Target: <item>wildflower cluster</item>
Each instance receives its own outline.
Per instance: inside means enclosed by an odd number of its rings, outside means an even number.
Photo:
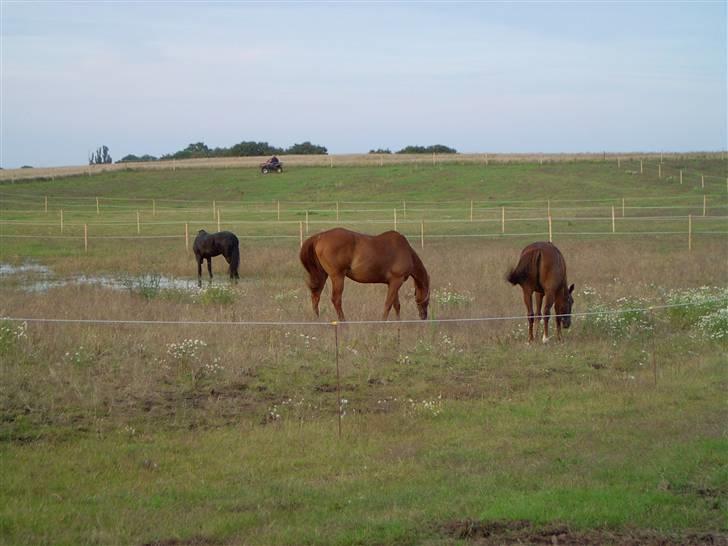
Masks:
[[[280,421],[287,417],[295,417],[302,420],[305,410],[317,410],[319,406],[314,406],[302,397],[285,398],[280,402],[269,407],[264,418],[264,422],[271,422]]]
[[[226,368],[220,364],[220,359],[216,356],[211,363],[207,363],[203,365],[202,370],[206,375],[212,375],[222,371]]]
[[[704,316],[712,314],[728,305],[728,288],[704,286],[698,288],[677,290],[672,290],[666,293],[667,303],[680,306],[669,309],[670,318],[686,326],[697,326],[697,324]]]
[[[5,321],[0,324],[0,349],[6,350],[19,341],[27,339],[27,323],[24,322],[17,326],[13,323]]]
[[[91,361],[91,357],[89,353],[85,350],[83,346],[79,346],[78,350],[71,352],[69,351],[64,354],[64,360],[69,363],[73,364],[77,366],[82,366],[89,363]]]
[[[472,296],[466,293],[461,293],[452,289],[452,286],[449,282],[446,287],[434,290],[432,296],[432,300],[441,305],[446,306],[455,306],[470,304],[474,299]]]
[[[408,365],[412,363],[412,360],[411,360],[409,355],[405,354],[401,354],[397,357],[396,362],[401,365]]]
[[[697,322],[696,327],[703,336],[709,339],[719,341],[728,340],[728,304],[724,304],[723,307],[709,314],[702,316]]]
[[[288,301],[298,300],[299,294],[299,290],[295,289],[289,289],[291,290],[286,290],[274,295],[273,298],[276,302],[280,303]]]
[[[648,311],[644,310],[649,306],[649,302],[641,299],[624,297],[616,300],[616,306],[612,308],[599,304],[592,307],[589,311],[596,314],[587,316],[585,322],[585,329],[594,331],[600,334],[606,334],[612,337],[633,337],[645,332],[652,331],[653,323]]]
[[[299,333],[298,338],[303,344],[303,346],[307,348],[311,346],[315,342],[319,339],[316,336]],[[285,339],[291,338],[296,339],[296,337],[288,331],[284,335]]]
[[[443,406],[442,395],[438,395],[437,399],[416,401],[412,399],[408,399],[410,413],[418,414],[422,414],[426,415],[437,416],[441,414],[443,410]]]
[[[167,344],[167,354],[174,360],[180,361],[185,360],[193,360],[199,358],[199,354],[202,349],[208,345],[204,341],[197,339],[186,339],[179,343],[173,343]]]

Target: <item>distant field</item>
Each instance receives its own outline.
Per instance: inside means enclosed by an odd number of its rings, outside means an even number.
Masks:
[[[728,544],[728,450],[725,401],[728,342],[728,194],[726,162],[715,156],[655,156],[630,160],[595,156],[586,161],[500,162],[479,160],[338,166],[290,166],[284,174],[262,176],[254,166],[134,170],[0,184],[0,317],[115,320],[119,323],[20,323],[0,319],[0,544],[467,544],[538,543]],[[520,317],[524,312],[520,291],[502,279],[527,242],[548,239],[550,215],[553,239],[567,258],[578,314],[563,343],[526,345],[526,320],[346,325],[337,330],[342,402],[338,404],[333,309],[324,291],[321,323],[313,320],[297,254],[300,237],[338,224],[373,233],[398,226],[419,253],[432,277],[431,319]],[[214,261],[215,282],[195,288],[196,267],[184,241],[199,229],[217,230],[221,226],[241,236],[241,283],[229,286],[221,258]],[[379,318],[385,287],[346,283],[343,306],[350,320]],[[401,289],[403,319],[416,318],[410,281]],[[253,327],[238,321],[271,322]]]

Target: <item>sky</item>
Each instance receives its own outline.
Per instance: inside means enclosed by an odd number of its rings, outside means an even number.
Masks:
[[[408,145],[444,144],[464,153],[683,151],[728,149],[726,2],[386,2],[17,2],[0,0],[0,167],[82,165],[100,145],[107,145],[115,161],[128,154],[161,156],[201,141],[212,147],[227,147],[242,141],[265,141],[282,148],[307,140],[327,147],[330,153],[363,153],[379,148],[400,149]]]

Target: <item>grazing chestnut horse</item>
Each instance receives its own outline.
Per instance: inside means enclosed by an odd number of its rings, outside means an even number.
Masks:
[[[198,286],[201,286],[202,266],[203,259],[206,259],[209,276],[211,281],[212,277],[211,258],[222,254],[229,265],[229,274],[231,280],[239,279],[239,275],[238,271],[240,259],[238,238],[232,232],[224,231],[210,234],[204,230],[199,230],[193,245],[193,250],[196,258],[198,269]]]
[[[556,246],[547,242],[538,242],[529,245],[523,249],[518,263],[515,268],[511,269],[506,278],[512,285],[521,285],[524,301],[528,312],[529,332],[529,342],[533,341],[534,337],[533,332],[534,318],[543,317],[544,323],[543,343],[548,341],[548,325],[552,305],[555,305],[557,334],[557,338],[561,340],[561,327],[569,329],[571,321],[570,315],[573,303],[572,293],[574,289],[574,284],[567,287],[566,263],[561,253]],[[536,292],[536,314],[534,315],[532,296]]]
[[[335,228],[309,237],[303,244],[300,251],[300,259],[309,276],[307,283],[311,291],[312,305],[315,315],[319,316],[318,306],[321,293],[328,277],[332,277],[332,301],[340,321],[346,320],[342,309],[342,295],[345,277],[361,283],[380,283],[387,284],[389,288],[385,302],[382,320],[386,320],[393,305],[398,319],[400,315],[400,304],[398,293],[403,283],[411,276],[415,285],[415,299],[421,319],[426,319],[429,300],[429,276],[419,257],[409,244],[406,238],[396,231],[388,231],[376,236],[367,235],[340,228]]]

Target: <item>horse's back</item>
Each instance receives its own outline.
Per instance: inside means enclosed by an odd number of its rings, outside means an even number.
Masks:
[[[537,263],[538,263],[537,277],[539,286],[546,290],[551,289],[555,289],[566,282],[566,264],[562,254],[556,246],[549,242],[538,242],[527,246],[524,250],[522,254],[531,253],[537,253],[538,257]]]

